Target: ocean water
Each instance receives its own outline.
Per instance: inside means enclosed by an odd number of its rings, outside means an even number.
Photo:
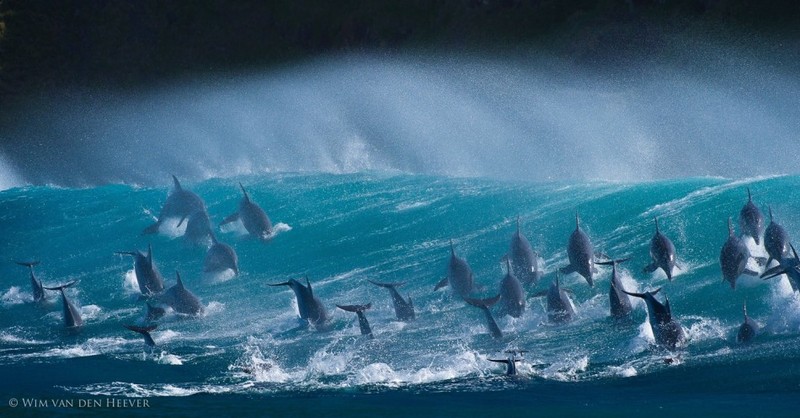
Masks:
[[[768,224],[767,206],[792,237],[800,235],[800,176],[775,176],[740,179],[697,177],[641,182],[525,182],[374,171],[354,173],[282,173],[215,178],[183,184],[205,200],[214,225],[238,208],[240,181],[278,227],[269,243],[246,238],[239,224],[217,229],[218,238],[236,248],[242,274],[210,277],[201,270],[206,247],[185,243],[178,228],[143,237],[170,191],[169,178],[160,187],[119,184],[78,188],[24,185],[0,193],[0,416],[104,415],[145,416],[204,416],[237,410],[237,416],[494,416],[503,415],[586,416],[682,415],[715,416],[796,416],[800,389],[800,299],[783,276],[767,281],[742,276],[734,292],[722,279],[717,257],[727,235],[727,217],[736,219],[750,189]],[[611,268],[601,266],[593,289],[577,274],[562,276],[562,286],[572,289],[578,319],[560,326],[548,323],[544,300],[534,295],[552,282],[556,269],[567,264],[566,245],[577,212],[596,249],[615,258],[632,257],[620,267],[627,287],[641,291],[661,288],[688,337],[685,346],[673,353],[655,347],[644,306],[637,302],[631,324],[618,324],[609,318],[608,292]],[[527,289],[527,309],[520,319],[494,315],[505,337],[492,339],[481,312],[453,295],[447,288],[434,292],[434,285],[444,277],[452,239],[456,252],[471,264],[482,298],[495,295],[504,272],[502,262],[519,217],[522,232],[542,256],[545,275],[538,286]],[[141,337],[122,326],[142,322],[145,303],[137,294],[132,258],[115,255],[114,251],[144,250],[152,243],[155,261],[169,287],[179,270],[186,286],[201,299],[206,312],[196,319],[167,314],[152,334],[157,347],[148,350]],[[332,317],[331,331],[300,328],[292,290],[267,285],[307,276]],[[34,303],[27,270],[11,260],[40,260],[35,273],[47,286],[78,280],[66,293],[81,311],[85,325],[76,333],[63,329],[60,297],[50,291],[44,303]],[[680,270],[671,283],[662,272],[644,273],[655,217],[676,246]],[[413,299],[418,319],[409,323],[396,321],[389,293],[367,281],[407,282],[397,290]],[[753,343],[742,346],[735,341],[745,299],[749,315],[764,327]],[[488,361],[511,349],[527,350],[516,378],[505,377],[503,366]],[[366,313],[376,338],[362,338],[355,315],[336,309],[335,305],[371,303]],[[147,399],[147,407],[113,407],[104,402]],[[766,253],[747,237],[752,254]],[[21,403],[48,400],[36,408]],[[91,400],[103,403],[99,408],[86,407]]]

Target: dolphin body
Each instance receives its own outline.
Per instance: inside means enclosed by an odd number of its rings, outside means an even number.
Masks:
[[[269,286],[289,286],[295,294],[301,319],[305,320],[318,329],[323,328],[327,324],[329,317],[320,299],[313,294],[313,290],[307,277],[306,278],[307,285],[305,286],[293,278],[286,282],[273,284],[269,284]]]
[[[143,295],[148,296],[158,293],[164,290],[164,284],[163,277],[154,264],[152,254],[152,246],[148,244],[148,252],[146,256],[142,251],[118,252],[114,253],[121,255],[131,255],[134,259],[134,269],[137,281],[140,291]]]
[[[60,291],[62,297],[63,309],[63,315],[64,323],[67,328],[77,328],[83,326],[83,321],[77,308],[69,301],[64,292],[64,288],[70,287],[77,283],[77,281],[73,281],[66,284],[54,287],[43,287],[44,289],[51,290]]]
[[[210,219],[207,211],[203,208],[202,210],[198,210],[184,217],[179,221],[178,226],[180,226],[185,220],[187,223],[184,238],[191,243],[197,245],[205,245],[209,239],[214,240]]]
[[[670,239],[660,232],[658,218],[655,218],[655,222],[656,230],[654,235],[651,240],[650,247],[650,255],[653,262],[644,268],[644,272],[650,273],[660,268],[665,272],[669,281],[672,281],[672,274],[673,270],[676,265],[676,251],[674,245]]]
[[[685,334],[680,324],[672,318],[670,304],[668,298],[663,305],[653,296],[661,290],[660,288],[652,292],[636,293],[622,291],[628,295],[643,299],[646,304],[648,312],[648,319],[657,344],[673,351],[677,346],[685,340]]]
[[[738,237],[734,233],[732,222],[730,218],[728,220],[729,236],[721,250],[719,259],[724,280],[727,280],[730,284],[732,289],[735,289],[736,279],[743,274],[758,276],[758,273],[747,268],[747,263],[750,257],[750,253],[744,242]]]
[[[362,335],[366,336],[370,339],[374,339],[371,328],[367,319],[364,313],[367,310],[371,308],[371,303],[364,305],[336,305],[338,308],[348,312],[353,312],[357,315],[359,322],[360,331]]]
[[[748,201],[742,208],[740,212],[739,223],[743,235],[748,235],[752,237],[757,245],[760,244],[760,237],[764,229],[763,215],[756,205],[753,202],[749,187],[748,190]]]
[[[176,270],[176,277],[177,281],[175,285],[166,290],[159,298],[160,301],[172,308],[175,312],[186,315],[191,315],[196,316],[201,315],[204,311],[204,307],[198,298],[183,285],[180,274]]]
[[[272,233],[272,224],[269,218],[263,209],[251,200],[247,192],[244,188],[241,183],[239,183],[243,196],[239,206],[239,210],[225,218],[220,224],[220,226],[237,220],[241,220],[243,225],[250,235],[259,239],[264,240],[268,239]]]
[[[482,310],[486,318],[488,327],[493,338],[498,339],[502,338],[503,336],[502,332],[493,317],[489,308],[495,304],[501,299],[501,294],[494,297],[485,299],[476,299],[467,297],[463,299],[469,304]]]
[[[411,321],[415,319],[415,313],[412,301],[409,295],[407,302],[395,288],[404,284],[406,282],[388,283],[378,282],[370,280],[367,281],[377,286],[388,289],[391,295],[397,319],[401,321]]]
[[[20,265],[28,267],[30,271],[30,278],[34,301],[35,302],[42,302],[45,298],[45,294],[44,289],[41,282],[35,275],[33,267],[39,264],[39,261],[35,261],[23,262],[17,261],[16,263]]]
[[[507,273],[501,281],[500,288],[501,304],[501,312],[515,318],[521,317],[524,312],[526,306],[525,295],[522,285],[514,274],[511,262],[507,258]]]
[[[238,256],[232,247],[224,243],[218,241],[213,233],[210,233],[212,244],[206,254],[204,262],[204,272],[213,273],[221,272],[230,269],[236,274],[238,275],[239,271],[238,262]]]
[[[629,318],[633,310],[630,298],[626,293],[616,267],[618,263],[624,262],[629,260],[629,258],[614,260],[606,262],[597,262],[601,265],[612,265],[612,278],[609,292],[610,308],[610,312],[612,317],[619,320]]]
[[[560,276],[557,272],[556,280],[554,280],[546,291],[539,292],[534,296],[539,297],[543,296],[546,297],[546,307],[549,321],[553,323],[565,323],[570,321],[575,318],[576,313],[574,309],[574,305],[566,291],[560,287]]]
[[[138,333],[142,335],[144,339],[146,345],[150,347],[154,347],[155,343],[150,333],[157,328],[157,325],[153,325],[145,327],[141,327],[132,325],[124,325],[124,327],[130,330]]]
[[[580,227],[578,214],[576,212],[576,227],[570,236],[567,248],[567,252],[570,264],[560,269],[561,273],[566,274],[576,272],[585,278],[590,286],[594,287],[593,274],[597,271],[594,267],[594,251],[590,239]]]
[[[746,301],[743,305],[743,312],[744,320],[742,324],[740,325],[737,336],[737,342],[742,343],[747,343],[751,341],[756,337],[759,331],[760,327],[758,323],[748,317],[746,307]]]
[[[789,244],[794,258],[784,257],[779,260],[779,265],[769,269],[760,276],[765,280],[778,276],[782,274],[786,274],[792,288],[796,293],[800,288],[800,259],[792,244]]]
[[[533,249],[527,238],[521,233],[519,219],[517,219],[517,229],[512,237],[508,254],[506,255],[506,259],[510,261],[513,274],[524,286],[536,285],[542,274],[539,268],[539,256]]]
[[[447,271],[447,276],[443,279],[435,286],[434,291],[446,286],[450,285],[453,291],[462,298],[468,297],[474,290],[475,286],[473,273],[466,261],[455,254],[452,240],[450,244],[451,251]]]
[[[152,234],[157,233],[162,223],[169,218],[183,218],[188,216],[197,211],[206,211],[205,205],[202,199],[196,194],[182,187],[176,176],[172,175],[174,187],[172,192],[167,199],[159,214],[157,222],[144,229],[143,234]]]
[[[788,234],[782,226],[774,221],[771,206],[769,209],[770,222],[765,231],[764,236],[764,245],[769,257],[766,264],[768,266],[771,261],[774,260],[780,262],[781,259],[788,255],[789,251],[789,242],[790,242]]]

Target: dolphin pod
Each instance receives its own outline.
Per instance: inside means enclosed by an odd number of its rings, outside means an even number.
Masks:
[[[297,302],[300,318],[306,321],[318,329],[324,329],[329,319],[328,315],[320,299],[314,295],[312,287],[308,278],[306,276],[306,286],[294,279],[281,283],[269,284],[269,286],[288,286],[295,294]]]
[[[622,291],[628,295],[643,299],[646,303],[648,314],[648,320],[657,344],[671,350],[676,349],[685,339],[685,334],[680,324],[672,318],[670,304],[668,298],[663,304],[654,297],[661,289],[659,288],[652,292],[636,293]]]
[[[406,282],[388,283],[379,282],[368,280],[371,284],[388,289],[391,295],[396,316],[397,319],[401,321],[410,321],[415,319],[415,312],[411,298],[409,295],[407,302],[395,288],[402,285]]]
[[[269,218],[263,209],[251,200],[247,192],[241,183],[239,184],[243,194],[238,211],[225,218],[220,224],[221,226],[234,221],[240,220],[250,235],[262,240],[267,240],[272,233],[272,224]]]
[[[594,287],[593,274],[597,271],[594,267],[594,250],[591,242],[587,234],[580,228],[580,221],[577,211],[575,218],[576,222],[576,227],[572,234],[570,235],[567,248],[567,253],[569,261],[569,265],[560,269],[563,274],[577,273],[585,278],[590,287]]]
[[[45,298],[45,294],[44,289],[41,282],[35,275],[33,267],[39,264],[39,261],[33,261],[23,262],[17,261],[16,264],[28,267],[30,271],[30,278],[34,301],[35,302],[42,302]]]
[[[650,273],[660,268],[665,272],[669,281],[672,281],[673,270],[676,266],[676,253],[674,245],[671,240],[660,232],[658,218],[655,218],[655,224],[656,230],[650,244],[650,255],[653,262],[644,268],[644,272]]]
[[[79,311],[65,295],[64,289],[75,285],[78,281],[72,281],[70,282],[59,286],[51,287],[43,287],[44,289],[49,290],[60,291],[62,297],[63,309],[63,315],[64,323],[67,328],[78,328],[84,324]]]
[[[121,255],[131,255],[134,259],[134,269],[137,281],[140,291],[143,295],[148,296],[158,293],[164,290],[164,284],[163,277],[154,264],[152,246],[148,244],[148,251],[147,255],[138,250],[126,252],[120,251],[115,253]]]
[[[356,313],[359,323],[360,331],[362,335],[366,336],[371,339],[374,338],[372,332],[371,328],[367,319],[364,313],[367,310],[371,308],[371,303],[364,305],[335,305],[340,309],[344,310],[344,311]]]

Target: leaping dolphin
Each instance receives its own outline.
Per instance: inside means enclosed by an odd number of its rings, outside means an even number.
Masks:
[[[183,189],[176,176],[173,175],[174,188],[172,192],[168,197],[158,216],[157,222],[146,228],[142,234],[152,234],[157,233],[162,223],[169,218],[182,218],[188,216],[197,211],[206,211],[204,201],[196,194],[188,190]]]
[[[533,249],[527,238],[521,233],[519,217],[517,219],[517,228],[511,239],[510,248],[506,258],[510,260],[514,276],[525,286],[536,285],[542,274],[539,268],[539,256]]]
[[[764,229],[763,215],[756,205],[753,202],[749,187],[747,188],[748,196],[748,201],[742,208],[740,212],[739,223],[743,235],[748,235],[752,237],[757,245],[760,244],[760,237]]]
[[[199,299],[190,291],[184,286],[178,271],[176,271],[176,277],[177,281],[175,285],[166,290],[159,298],[161,302],[171,307],[176,312],[181,314],[197,316],[203,314],[204,308]]]
[[[665,272],[669,281],[672,281],[672,274],[673,270],[676,265],[676,253],[674,245],[670,239],[660,232],[658,218],[655,218],[655,224],[656,230],[654,235],[651,240],[650,247],[650,255],[653,262],[644,268],[644,272],[650,273],[660,268]]]
[[[789,244],[791,250],[794,258],[784,257],[779,260],[780,264],[779,265],[769,269],[760,276],[765,280],[778,276],[782,274],[786,274],[792,288],[794,292],[800,290],[800,259],[792,244]]]
[[[150,347],[154,347],[155,343],[150,333],[157,328],[157,325],[153,325],[145,327],[136,326],[132,325],[124,325],[124,327],[130,330],[138,333],[142,335],[144,339],[146,345]]]
[[[753,320],[748,317],[746,307],[746,300],[743,304],[743,312],[744,320],[742,324],[740,325],[737,336],[737,342],[741,343],[745,343],[749,342],[754,338],[755,338],[760,328],[759,324]]]
[[[514,274],[511,262],[507,258],[507,272],[501,281],[500,288],[500,293],[502,305],[501,312],[515,318],[519,318],[524,312],[526,306],[525,295],[522,285]]]
[[[405,284],[405,282],[389,283],[378,282],[370,280],[367,281],[377,286],[388,289],[391,295],[397,319],[401,321],[410,321],[415,319],[415,313],[411,297],[409,296],[407,301],[402,297],[396,289],[396,287]]]
[[[546,296],[546,307],[549,321],[553,323],[563,323],[571,321],[576,315],[573,303],[566,291],[560,287],[560,275],[557,270],[556,278],[551,284],[548,290],[537,293],[533,296],[537,297]]]
[[[781,259],[788,255],[789,251],[789,236],[785,229],[773,219],[773,213],[771,207],[768,207],[769,211],[770,222],[765,231],[764,236],[764,245],[769,257],[766,264],[768,266],[771,261],[774,260],[780,262]]]
[[[374,338],[372,332],[371,328],[367,319],[364,313],[364,311],[371,308],[371,303],[364,305],[336,305],[338,308],[348,312],[355,312],[358,318],[360,330],[362,335],[366,336],[371,339]]]
[[[140,251],[134,251],[126,252],[120,251],[114,253],[121,255],[131,255],[134,259],[134,269],[137,281],[140,291],[143,295],[148,296],[158,293],[164,290],[164,283],[163,278],[153,261],[152,245],[148,245],[148,251],[147,256]]]
[[[599,262],[596,264],[605,265],[612,265],[612,278],[609,292],[610,306],[610,312],[612,317],[616,319],[624,319],[629,317],[633,309],[629,296],[625,292],[623,284],[616,268],[618,263],[621,263],[629,260],[631,258],[626,258],[604,262]]]
[[[236,274],[238,275],[239,271],[238,262],[238,256],[232,247],[217,240],[213,231],[210,235],[212,243],[206,254],[204,262],[204,272],[213,273],[221,272],[230,269]]]
[[[42,286],[43,288],[49,290],[60,291],[62,297],[63,309],[63,315],[65,326],[68,328],[74,328],[81,327],[83,323],[79,310],[69,301],[65,294],[64,289],[72,286],[78,282],[76,281],[73,281],[59,286],[51,287]]]
[[[268,239],[272,233],[272,224],[269,218],[263,209],[258,205],[251,201],[247,192],[241,183],[239,183],[243,196],[238,211],[225,218],[220,224],[220,226],[237,220],[241,220],[243,225],[250,235],[263,240]]]
[[[670,304],[667,297],[664,305],[653,296],[662,289],[659,288],[652,292],[637,293],[622,291],[628,295],[643,299],[646,304],[648,312],[648,318],[656,343],[670,350],[674,350],[685,338],[684,332],[680,324],[672,318]]]
[[[593,288],[593,274],[597,271],[594,267],[594,251],[590,239],[580,227],[580,223],[578,214],[576,211],[576,227],[570,236],[568,243],[567,252],[570,264],[560,269],[561,273],[566,274],[576,272],[585,278],[589,285]]]
[[[301,319],[306,320],[316,328],[320,329],[327,325],[328,317],[327,313],[320,299],[313,294],[313,290],[307,277],[306,278],[307,286],[303,285],[295,279],[291,279],[287,282],[272,284],[268,286],[289,286],[295,294]]]
[[[204,209],[193,212],[181,218],[181,219],[177,225],[180,226],[185,220],[187,223],[184,238],[190,242],[197,245],[205,245],[208,239],[212,239],[213,232],[209,216],[207,211]]]
[[[489,308],[495,304],[500,300],[501,296],[499,295],[494,297],[485,299],[476,299],[465,297],[464,300],[471,305],[480,308],[483,312],[487,321],[487,326],[493,338],[498,339],[502,338],[503,336],[502,332],[493,317]]]
[[[728,219],[729,236],[721,250],[719,259],[724,280],[727,280],[730,284],[732,289],[735,289],[736,279],[743,274],[755,276],[759,276],[757,272],[747,268],[747,263],[750,257],[750,253],[746,245],[740,238],[735,235],[731,218]]]
[[[34,261],[24,262],[16,261],[16,265],[17,264],[28,267],[30,271],[30,277],[32,289],[33,294],[34,302],[42,302],[45,298],[45,294],[44,289],[41,282],[35,275],[33,267],[39,264],[39,261]]]
[[[434,291],[446,286],[450,285],[454,293],[464,298],[468,297],[474,290],[474,278],[472,270],[464,259],[459,257],[455,253],[453,243],[451,239],[450,244],[451,251],[447,271],[447,276],[443,279],[435,286]]]

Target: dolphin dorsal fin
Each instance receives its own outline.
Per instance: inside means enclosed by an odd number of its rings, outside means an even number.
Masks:
[[[750,189],[751,188],[747,187],[748,198],[748,202],[752,202],[752,198]]]
[[[147,260],[151,269],[153,268],[153,264],[152,247],[152,243],[148,244],[148,251]]]
[[[578,211],[576,211],[575,216],[576,226],[576,230],[580,229],[580,224],[579,215]]]
[[[668,297],[665,296],[665,304],[664,302],[665,309],[671,320],[671,311],[670,302],[668,298]]]
[[[516,231],[519,236],[520,232],[520,217],[521,216],[517,215],[516,222],[516,227],[517,227]]]
[[[454,245],[453,241],[454,240],[450,239],[450,243],[451,255],[454,256],[455,256]]]
[[[510,257],[506,257],[507,273],[507,274],[511,275],[513,271],[512,272],[512,267],[510,261]]]
[[[771,204],[769,207],[768,205],[768,210],[770,218],[770,222],[773,222],[773,213],[771,208]]]
[[[659,217],[654,217],[655,225],[656,229],[656,233],[660,233],[658,218]]]
[[[209,231],[210,239],[211,237],[212,244],[217,244],[218,242],[217,238],[216,237],[214,232],[213,231]]]
[[[731,216],[730,218],[729,216],[728,221],[729,236],[731,236],[731,237],[735,235],[733,225]]]
[[[241,182],[239,184],[242,191],[245,199],[249,202],[250,202],[250,199],[248,194],[243,186]]]
[[[176,269],[177,286],[179,286],[181,288],[185,288],[183,283],[182,282],[181,277],[178,271]]]
[[[309,292],[309,293],[313,298],[313,292],[312,287],[309,280],[307,276],[305,277],[307,284],[307,288]]]
[[[175,175],[172,175],[174,186],[175,189],[178,190],[182,190],[182,187],[179,181]]]

